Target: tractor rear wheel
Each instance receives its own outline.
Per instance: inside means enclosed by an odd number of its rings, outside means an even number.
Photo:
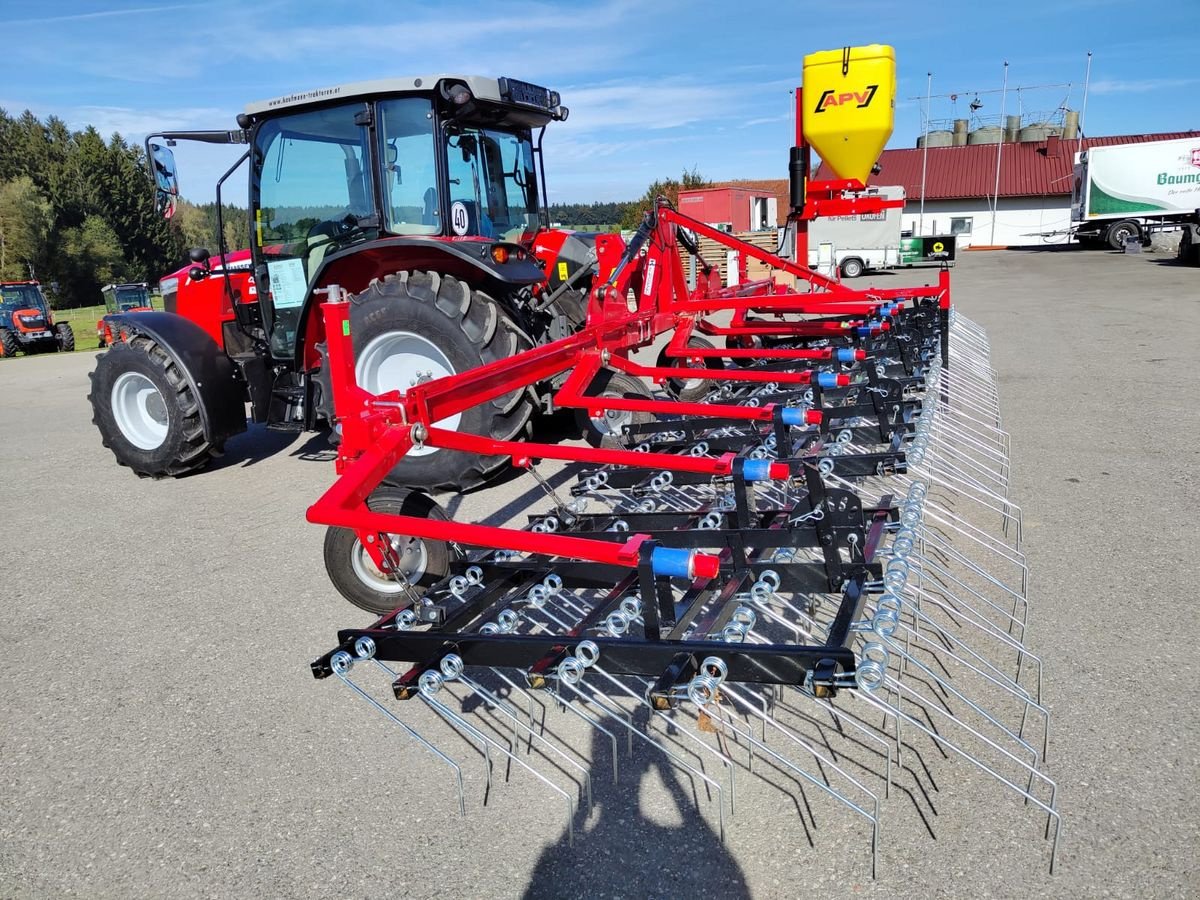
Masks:
[[[75,348],[75,337],[72,328],[69,323],[58,323],[55,327],[58,344],[58,349],[63,352],[72,352]]]
[[[471,370],[528,349],[532,344],[492,298],[449,275],[415,271],[386,276],[352,299],[350,315],[356,378],[359,386],[373,394],[406,390],[424,382]],[[384,480],[392,485],[461,491],[478,486],[506,463],[508,456],[488,456],[428,447],[412,448]],[[519,388],[487,402],[470,407],[435,424],[440,427],[501,440],[520,439],[533,410],[529,389]]]
[[[223,448],[206,439],[200,415],[200,402],[173,358],[155,340],[143,335],[131,335],[128,341],[116,341],[108,351],[98,356],[96,368],[91,374],[91,392],[88,397],[93,409],[93,422],[99,429],[103,445],[112,451],[118,462],[143,477],[179,476],[203,467]]]
[[[378,616],[391,612],[404,602],[406,597],[420,596],[447,573],[452,554],[447,542],[393,534],[387,535],[391,551],[398,563],[398,573],[384,572],[374,562],[353,530],[331,526],[326,533],[324,544],[324,559],[327,572],[336,589],[352,604]],[[367,507],[373,512],[404,515],[444,521],[449,520],[440,506],[425,494],[387,486],[377,488],[367,500]]]
[[[596,409],[577,409],[577,421],[583,431],[585,440],[594,447],[624,447],[627,442],[624,433],[624,427],[649,423],[655,418],[649,413],[610,409],[605,409],[598,403]],[[589,396],[642,400],[652,399],[650,392],[642,380],[628,374],[607,369],[600,369],[587,392]]]
[[[19,342],[15,335],[7,329],[0,329],[0,347],[3,351],[3,356],[8,357],[15,357],[20,349]]]

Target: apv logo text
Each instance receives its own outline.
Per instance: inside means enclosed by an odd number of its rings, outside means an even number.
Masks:
[[[856,104],[855,108],[865,108],[870,105],[878,89],[878,84],[867,85],[866,90],[859,92],[843,92],[839,93],[832,90],[827,90],[822,93],[814,110],[815,113],[821,113],[832,107],[844,106],[851,103]]]

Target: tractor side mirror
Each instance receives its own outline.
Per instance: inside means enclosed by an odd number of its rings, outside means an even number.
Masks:
[[[192,266],[189,270],[189,278],[194,281],[199,281],[204,279],[210,274],[209,270],[201,266]]]
[[[205,248],[192,248],[189,252],[189,260],[192,262],[205,267],[210,256],[209,251]]]
[[[151,166],[155,179],[155,210],[168,219],[174,215],[179,191],[173,152],[166,146],[153,143],[149,145],[151,160]]]

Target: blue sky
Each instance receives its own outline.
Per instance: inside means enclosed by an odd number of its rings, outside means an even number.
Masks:
[[[341,0],[181,3],[0,0],[0,29],[6,49],[0,103],[11,115],[28,109],[137,139],[152,129],[235,128],[233,116],[249,101],[320,86],[396,75],[444,73],[507,75],[558,89],[572,116],[546,136],[551,201],[634,199],[651,180],[695,167],[710,179],[784,177],[792,134],[790,89],[799,83],[805,53],[875,41],[896,47],[899,79],[896,130],[889,146],[911,146],[921,130],[921,109],[928,70],[933,72],[933,94],[959,93],[932,101],[931,120],[966,115],[974,92],[999,89],[1004,61],[1010,62],[1009,87],[1072,83],[1067,86],[1022,91],[1018,100],[1025,113],[1081,104],[1087,50],[1094,53],[1085,127],[1093,135],[1200,128],[1200,77],[1195,64],[1200,32],[1200,0],[1164,0],[1144,5],[1122,0],[1058,0],[956,3],[837,0],[829,3],[679,0],[572,0],[568,2],[345,2]],[[177,151],[183,195],[199,201],[212,199],[212,185],[233,155],[229,149],[181,144]],[[982,94],[979,115],[1000,113],[1000,94]],[[1008,112],[1017,112],[1018,94],[1008,93]]]

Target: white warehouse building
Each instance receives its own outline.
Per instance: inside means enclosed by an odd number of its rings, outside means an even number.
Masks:
[[[885,150],[879,160],[880,172],[872,177],[871,184],[903,186],[907,197],[902,226],[916,235],[956,234],[959,246],[1017,246],[1068,241],[1074,157],[1083,148],[1200,136],[1197,131],[1075,139],[1062,137],[1060,128],[1039,125],[1005,131],[997,127],[973,132],[930,132],[928,148]],[[831,176],[823,166],[814,174],[817,179]]]

